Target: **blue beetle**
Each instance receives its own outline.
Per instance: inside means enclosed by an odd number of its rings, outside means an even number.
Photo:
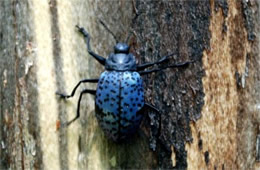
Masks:
[[[88,53],[96,59],[101,64],[105,66],[105,70],[98,79],[84,79],[79,82],[72,91],[70,95],[66,95],[61,93],[56,93],[62,98],[68,98],[73,97],[77,89],[81,83],[98,83],[96,90],[85,89],[81,93],[78,102],[76,117],[67,123],[68,126],[70,124],[80,117],[80,104],[83,94],[89,93],[95,96],[95,103],[96,117],[101,127],[109,138],[117,142],[121,141],[134,134],[138,128],[141,122],[145,108],[152,109],[156,112],[159,113],[158,109],[152,105],[145,102],[144,95],[144,89],[141,75],[143,75],[159,71],[166,68],[173,67],[181,67],[187,65],[193,61],[186,62],[148,70],[145,69],[154,65],[160,64],[168,60],[170,55],[171,56],[175,54],[172,54],[165,56],[155,62],[148,63],[137,65],[134,55],[130,51],[130,46],[125,43],[117,43],[114,47],[114,52],[109,55],[107,59],[93,52],[90,46],[90,37],[86,30],[82,27],[76,26],[78,30],[84,37],[86,42]]]

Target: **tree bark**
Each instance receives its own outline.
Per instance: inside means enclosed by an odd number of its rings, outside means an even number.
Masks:
[[[0,48],[0,128],[0,169],[159,169],[260,169],[260,131],[259,127],[260,121],[260,82],[259,27],[260,19],[259,2],[242,0],[236,1],[219,0],[203,1],[125,1],[121,0],[115,1],[52,0],[48,1],[20,0],[1,0],[0,5],[0,18],[1,24],[0,37],[1,41]],[[86,46],[82,36],[77,32],[75,25],[83,26],[90,33],[92,50],[105,57],[112,51],[116,42],[108,31],[98,21],[103,21],[114,33],[120,41],[125,41],[129,32],[133,32],[128,42],[139,63],[153,62],[170,53],[176,53],[165,65],[194,60],[195,62],[184,68],[169,68],[159,72],[143,76],[146,101],[153,104],[161,111],[160,120],[161,127],[155,152],[149,149],[149,136],[155,129],[150,127],[149,115],[150,110],[146,110],[146,115],[137,134],[129,142],[118,144],[107,139],[98,125],[95,116],[93,96],[85,95],[81,103],[81,117],[68,127],[59,128],[60,124],[72,119],[76,115],[77,103],[80,91],[85,88],[95,89],[97,85],[91,84],[82,85],[74,97],[65,101],[58,98],[54,92],[70,93],[79,80],[87,78],[98,78],[104,68],[87,53]]]

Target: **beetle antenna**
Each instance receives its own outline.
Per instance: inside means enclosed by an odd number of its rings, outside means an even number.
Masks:
[[[132,29],[131,31],[128,32],[128,35],[125,41],[126,44],[128,44],[128,42],[133,33]]]
[[[143,12],[137,10],[136,5],[134,2],[134,0],[132,0],[133,13],[134,11],[135,15],[135,16],[132,20],[132,25],[133,25],[137,23],[136,22],[137,19]],[[125,41],[126,44],[128,44],[128,42],[133,33],[134,33],[132,29],[132,27],[131,25],[131,29],[128,33],[127,37]]]
[[[116,36],[115,35],[107,26],[100,18],[99,21],[110,34],[112,35],[116,42],[117,44],[119,42]]]

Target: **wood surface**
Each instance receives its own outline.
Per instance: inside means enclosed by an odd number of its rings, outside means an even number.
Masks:
[[[124,0],[109,1],[79,0],[1,0],[0,5],[0,124],[0,169],[160,169],[260,169],[260,150],[260,79],[259,28],[260,18],[259,1],[253,0],[168,1]],[[88,54],[83,38],[77,31],[75,25],[84,26],[91,36],[91,46],[94,51],[105,57],[112,51],[116,42],[98,21],[103,20],[120,41],[124,41],[131,30],[133,33],[130,39],[131,51],[136,57],[138,63],[152,62],[167,54],[176,53],[165,65],[194,60],[195,62],[184,68],[169,68],[159,72],[144,76],[144,81],[146,101],[156,106],[161,112],[161,127],[155,153],[149,149],[149,135],[154,129],[150,129],[148,111],[137,134],[126,143],[118,144],[108,140],[99,127],[95,117],[94,96],[84,95],[81,106],[81,118],[66,128],[58,126],[75,116],[79,92],[85,88],[96,89],[95,83],[82,85],[74,97],[65,101],[58,98],[54,92],[70,93],[79,80],[87,78],[98,78],[104,68]]]

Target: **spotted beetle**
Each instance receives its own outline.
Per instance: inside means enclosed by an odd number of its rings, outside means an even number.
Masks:
[[[83,94],[89,93],[95,96],[95,105],[96,117],[99,124],[105,133],[107,137],[117,142],[121,141],[134,134],[137,130],[143,117],[144,110],[151,109],[158,113],[160,113],[158,109],[152,105],[145,102],[144,97],[144,89],[141,75],[147,74],[171,67],[181,67],[190,64],[192,61],[156,68],[148,70],[145,70],[146,68],[166,62],[174,53],[163,57],[155,62],[147,63],[139,65],[136,64],[135,56],[130,51],[130,46],[125,43],[117,43],[114,47],[114,52],[109,55],[107,59],[106,59],[92,51],[90,45],[90,37],[86,30],[82,27],[76,26],[78,30],[83,36],[86,42],[88,53],[92,56],[101,64],[105,67],[105,71],[96,79],[86,79],[82,80],[75,86],[70,95],[59,93],[55,93],[62,98],[68,98],[73,97],[77,89],[81,83],[97,83],[97,90],[86,89],[81,91],[77,107],[77,116],[66,124],[69,125],[80,117],[80,104]]]

